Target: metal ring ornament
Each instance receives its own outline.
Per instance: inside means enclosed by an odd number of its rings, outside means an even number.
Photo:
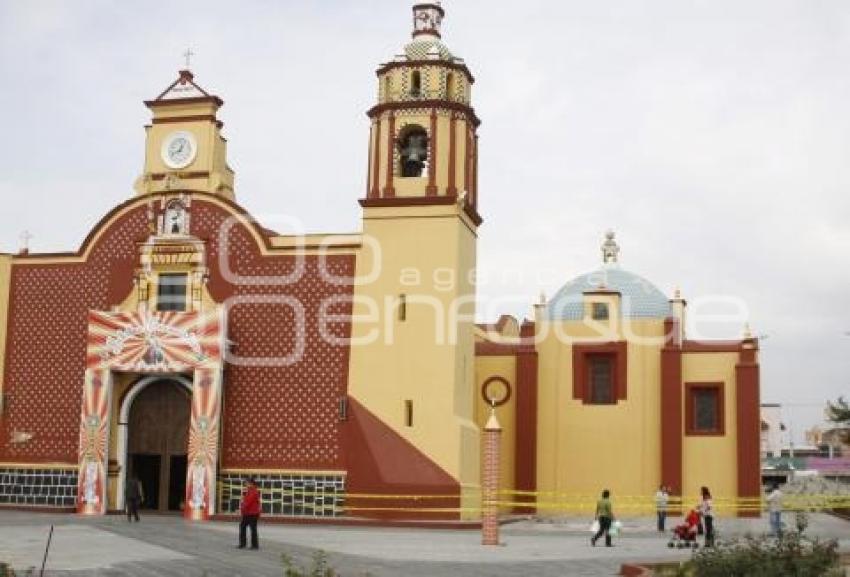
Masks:
[[[494,376],[487,379],[481,386],[482,397],[487,404],[496,407],[501,406],[509,401],[512,393],[512,389],[510,384],[507,380],[500,376]],[[499,398],[494,396],[493,385],[498,383],[504,386],[504,394]]]

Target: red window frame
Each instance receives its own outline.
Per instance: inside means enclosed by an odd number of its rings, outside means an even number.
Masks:
[[[725,382],[691,382],[685,384],[685,433],[689,436],[725,436]],[[714,391],[717,396],[717,427],[711,430],[697,429],[695,420],[696,418],[696,391]]]
[[[573,344],[573,399],[581,400],[584,404],[597,405],[616,405],[619,401],[627,399],[627,343],[624,341],[594,344]],[[590,392],[590,360],[594,355],[599,356],[605,355],[612,359],[612,372],[614,393],[612,403],[592,403]]]

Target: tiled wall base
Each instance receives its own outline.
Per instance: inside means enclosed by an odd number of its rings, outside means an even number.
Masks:
[[[262,497],[263,514],[272,516],[325,517],[334,517],[342,515],[341,508],[344,502],[345,478],[341,475],[274,474],[226,473],[219,476],[220,495],[219,493],[220,514],[238,514],[240,501],[245,481],[251,476],[255,478]]]
[[[14,468],[6,468],[0,467],[0,505],[40,506],[49,507],[74,507],[76,503],[78,476],[78,470],[74,468],[42,469]]]

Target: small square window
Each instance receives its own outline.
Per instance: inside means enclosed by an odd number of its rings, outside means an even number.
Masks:
[[[160,274],[158,282],[157,311],[186,311],[187,281],[187,274]]]
[[[608,303],[600,303],[596,302],[592,304],[591,316],[593,320],[609,320],[609,307]]]

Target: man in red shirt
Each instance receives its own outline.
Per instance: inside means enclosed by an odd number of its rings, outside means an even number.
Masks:
[[[255,479],[252,477],[246,481],[246,487],[242,499],[240,509],[242,518],[241,519],[239,531],[239,548],[242,549],[246,547],[246,530],[249,526],[251,530],[251,549],[256,550],[259,548],[258,543],[258,537],[257,524],[261,511],[260,493],[257,487]]]

